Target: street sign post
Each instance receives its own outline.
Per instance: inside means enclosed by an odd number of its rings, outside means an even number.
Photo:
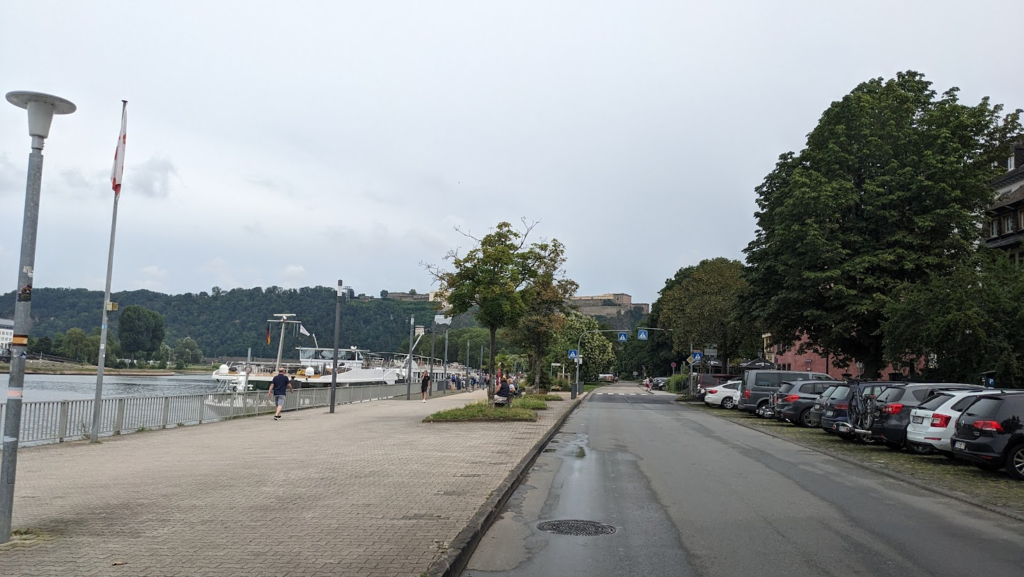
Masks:
[[[618,341],[621,342],[626,342],[628,338],[628,333],[626,332],[618,332]]]
[[[648,339],[648,331],[643,329],[639,329],[637,332],[637,339],[643,341],[649,340]]]

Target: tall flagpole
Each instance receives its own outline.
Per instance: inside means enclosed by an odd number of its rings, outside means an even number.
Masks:
[[[108,326],[108,314],[111,309],[110,296],[117,216],[126,138],[125,132],[126,126],[126,100],[122,100],[122,120],[112,175],[112,186],[115,193],[113,206],[111,230],[103,307],[98,361],[97,380],[93,409],[93,418],[90,442],[94,443],[98,442],[99,431],[102,409],[102,388],[104,372]]]

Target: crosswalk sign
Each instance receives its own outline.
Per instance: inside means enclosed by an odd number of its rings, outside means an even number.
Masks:
[[[646,330],[638,330],[637,335],[638,340],[648,340],[648,331]]]
[[[628,338],[628,333],[626,332],[619,332],[618,335],[618,341],[621,342],[626,342]]]
[[[702,362],[703,354],[702,352],[698,351],[694,351],[692,354],[691,358],[693,359],[692,363],[695,364],[699,364]]]
[[[568,352],[568,357],[570,360],[574,360],[578,358],[579,357],[578,350],[572,349],[571,348]]]

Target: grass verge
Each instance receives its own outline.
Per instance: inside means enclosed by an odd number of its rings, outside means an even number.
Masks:
[[[1004,472],[988,472],[978,469],[966,461],[950,459],[942,455],[919,456],[903,451],[894,451],[880,445],[858,443],[845,441],[818,428],[805,428],[771,419],[763,419],[737,411],[711,408],[703,404],[693,404],[687,406],[760,430],[833,454],[856,460],[867,467],[882,470],[912,479],[917,482],[953,493],[959,494],[990,506],[1014,512],[1019,515],[1024,515],[1024,483],[1010,479]]]
[[[439,411],[425,418],[422,422],[446,422],[469,421],[537,421],[537,415],[534,410],[514,405],[508,408],[500,407],[496,408],[482,401],[456,408]]]
[[[512,408],[523,408],[533,410],[545,410],[548,408],[546,402],[540,398],[526,396],[526,397],[513,400]]]
[[[584,383],[584,392],[588,392],[604,386],[607,384],[605,383]]]
[[[524,398],[531,399],[538,399],[544,401],[561,401],[565,398],[557,394],[527,394]]]

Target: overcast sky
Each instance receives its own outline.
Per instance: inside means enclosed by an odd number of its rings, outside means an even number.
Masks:
[[[737,259],[754,234],[755,188],[782,152],[800,149],[824,108],[867,79],[912,69],[925,73],[939,91],[958,85],[965,103],[987,96],[1011,109],[1024,106],[1024,88],[1013,36],[1000,33],[1015,14],[1007,2],[961,1],[624,1],[310,2],[149,0],[144,2],[17,2],[0,8],[0,91],[33,90],[63,96],[79,105],[76,114],[55,119],[46,147],[35,285],[103,289],[112,203],[109,174],[124,99],[129,100],[126,162],[119,214],[113,288],[180,293],[232,287],[334,285],[341,277],[359,293],[431,288],[420,262],[440,263],[448,248],[471,244],[453,226],[481,235],[500,221],[537,220],[536,238],[559,238],[567,247],[569,275],[580,283],[580,294],[629,292],[637,302],[650,302],[676,269],[719,255]],[[0,101],[0,293],[15,289],[29,142],[25,112]]]

